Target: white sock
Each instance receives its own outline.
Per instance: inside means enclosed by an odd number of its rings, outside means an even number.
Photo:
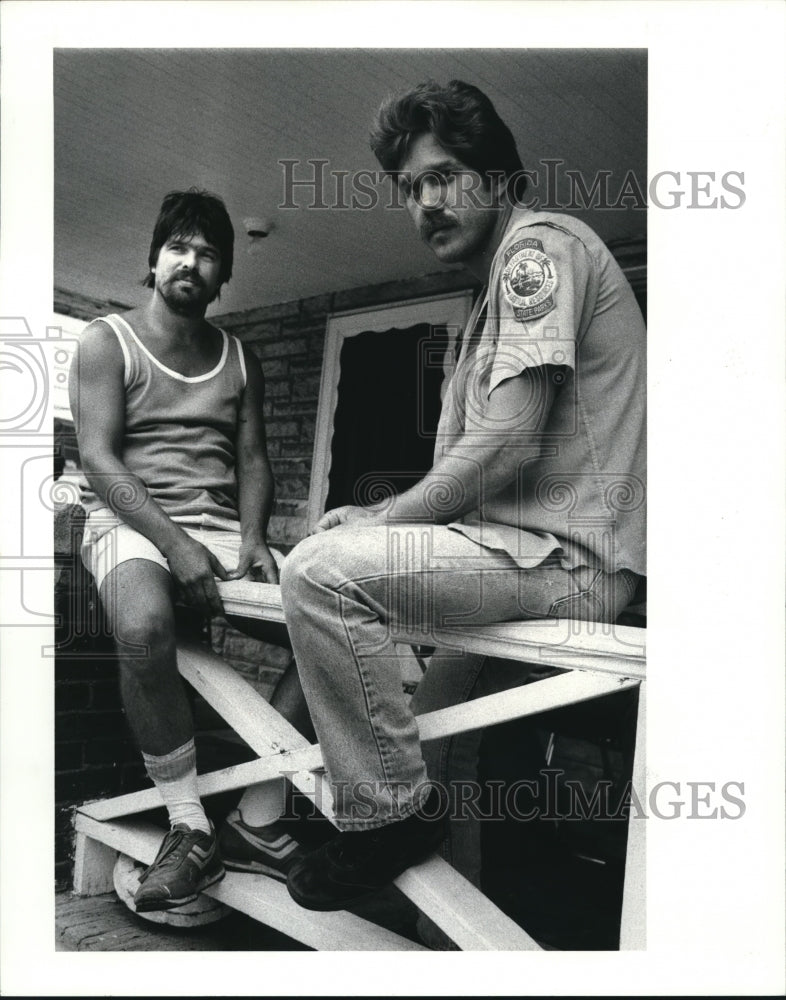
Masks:
[[[210,824],[202,807],[197,788],[196,753],[193,738],[182,746],[167,754],[158,756],[142,753],[147,773],[160,792],[167,809],[171,826],[183,822],[192,829],[209,833],[211,829]]]
[[[238,806],[242,820],[249,826],[257,827],[269,825],[279,819],[284,812],[285,804],[285,784],[283,779],[274,779],[248,787]]]

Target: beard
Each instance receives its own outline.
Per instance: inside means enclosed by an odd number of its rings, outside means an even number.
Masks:
[[[160,286],[160,294],[171,311],[178,315],[186,317],[203,317],[209,303],[212,301],[207,290],[200,280],[191,276],[188,283],[181,281],[183,275],[170,278]]]

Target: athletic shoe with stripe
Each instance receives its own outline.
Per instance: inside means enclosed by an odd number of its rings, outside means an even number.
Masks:
[[[277,821],[265,826],[255,827],[244,823],[239,809],[234,809],[227,817],[219,833],[219,849],[226,868],[235,871],[265,874],[285,882],[290,867],[304,855],[302,849],[287,831],[284,823]]]
[[[217,849],[215,831],[208,833],[190,829],[186,824],[176,824],[165,837],[154,861],[141,875],[139,888],[134,897],[134,905],[137,912],[144,912],[171,909],[193,901],[201,891],[223,878],[225,874]]]

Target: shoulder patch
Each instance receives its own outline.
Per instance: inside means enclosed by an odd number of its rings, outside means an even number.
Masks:
[[[506,300],[513,306],[516,319],[521,321],[542,317],[554,308],[554,300],[553,293],[557,286],[557,274],[553,261],[544,251],[540,240],[532,238],[518,240],[505,251],[505,264],[501,278],[501,283]]]

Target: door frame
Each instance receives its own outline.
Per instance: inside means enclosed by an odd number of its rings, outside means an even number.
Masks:
[[[365,332],[383,332],[395,328],[406,329],[425,322],[433,327],[447,327],[450,347],[454,343],[458,332],[464,329],[472,308],[473,293],[469,289],[462,292],[386,304],[371,309],[365,308],[335,314],[328,317],[318,405],[307,514],[307,528],[310,533],[324,513],[328,490],[335,413],[338,401],[338,387],[341,373],[340,360],[342,348],[345,340]]]

